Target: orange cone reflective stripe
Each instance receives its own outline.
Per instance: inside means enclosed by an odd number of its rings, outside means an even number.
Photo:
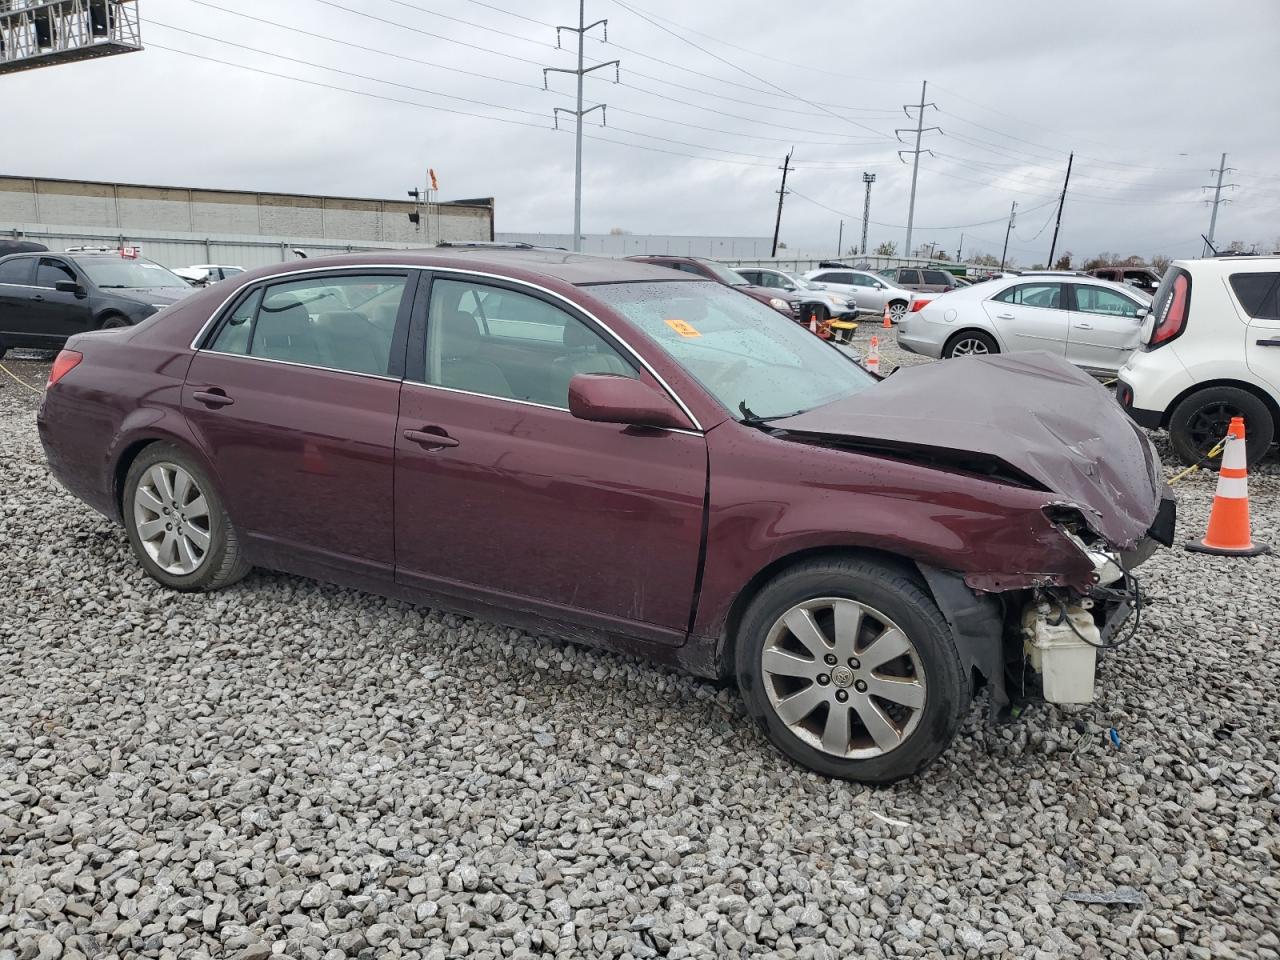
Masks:
[[[1187,550],[1221,555],[1252,556],[1266,552],[1270,547],[1252,540],[1247,483],[1247,452],[1244,421],[1242,417],[1234,417],[1230,424],[1207,531],[1203,540],[1186,544]]]

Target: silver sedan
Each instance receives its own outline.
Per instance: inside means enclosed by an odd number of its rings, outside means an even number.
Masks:
[[[935,358],[1041,350],[1048,351],[1090,372],[1115,374],[1139,343],[1143,324],[1151,301],[1137,289],[1086,277],[1026,276],[997,279],[948,293],[906,317],[897,327],[897,344],[907,351]]]
[[[907,314],[914,297],[913,292],[897,285],[892,281],[868,272],[844,268],[823,268],[806,272],[805,279],[833,291],[856,297],[860,313],[882,315],[886,306],[890,308],[891,320],[897,323]]]

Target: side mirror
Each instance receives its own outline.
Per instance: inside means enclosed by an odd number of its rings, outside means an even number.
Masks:
[[[55,291],[65,293],[71,293],[78,297],[83,297],[88,295],[85,289],[79,282],[72,280],[59,280],[55,282]]]
[[[1139,307],[1135,314],[1135,319],[1142,321],[1148,316],[1150,311],[1147,307]]]
[[[576,374],[570,381],[568,394],[569,410],[574,417],[589,421],[661,428],[690,429],[691,424],[666,395],[634,378],[608,374],[584,374]]]

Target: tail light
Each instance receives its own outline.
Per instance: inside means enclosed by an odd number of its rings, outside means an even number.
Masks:
[[[1154,348],[1169,342],[1183,333],[1189,318],[1189,305],[1191,286],[1191,277],[1185,270],[1170,270],[1156,293],[1152,308],[1155,315],[1155,321],[1148,343],[1149,347]]]
[[[68,373],[81,362],[83,358],[82,354],[76,351],[64,349],[57,356],[51,368],[46,385],[46,390],[53,387]]]
[[[932,298],[928,299],[917,299],[913,301],[910,308],[910,312],[914,313],[922,310],[927,305],[932,302]]]

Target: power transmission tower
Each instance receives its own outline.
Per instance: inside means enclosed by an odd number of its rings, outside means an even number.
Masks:
[[[871,188],[876,179],[876,174],[864,172],[862,178],[865,185],[864,208],[861,243],[861,252],[864,257],[867,253],[868,239],[869,217],[871,194]]]
[[[839,227],[837,247],[836,257],[839,258],[842,254],[843,230],[844,221],[842,218],[839,222]]]
[[[564,68],[543,68],[545,89],[547,85],[547,75],[551,72],[571,74],[577,77],[576,110],[554,107],[553,115],[557,129],[559,113],[564,112],[576,117],[575,134],[575,178],[573,251],[581,252],[582,149],[584,115],[598,109],[602,112],[602,123],[606,122],[606,106],[603,102],[583,110],[583,84],[585,75],[611,65],[615,66],[615,84],[619,78],[620,61],[616,59],[584,68],[584,44],[586,32],[598,26],[603,26],[604,41],[607,42],[607,18],[589,24],[585,24],[585,0],[579,0],[579,23],[577,27],[556,26],[557,48],[560,47],[561,30],[578,34],[577,55],[577,68],[572,70]]]
[[[1000,269],[1003,272],[1005,268],[1007,255],[1008,243],[1010,234],[1015,221],[1017,201],[1013,201],[1007,227],[1005,240],[1001,258]]]
[[[927,81],[922,81],[921,102],[917,105],[903,105],[904,112],[910,118],[912,109],[918,110],[915,132],[915,149],[910,151],[902,150],[898,151],[899,159],[906,153],[913,153],[913,165],[908,218],[904,256],[911,257],[911,243],[917,186],[919,157],[922,152],[928,152],[933,157],[933,152],[929,150],[921,151],[921,139],[924,131],[940,131],[939,127],[923,127],[924,108],[931,106],[936,110],[936,104],[926,102]],[[895,129],[895,134],[901,143],[901,132],[911,132],[907,129]]]
[[[1237,185],[1223,183],[1223,176],[1229,172],[1234,172],[1234,168],[1226,168],[1226,153],[1222,153],[1219,167],[1210,171],[1217,174],[1216,186],[1202,186],[1203,190],[1214,189],[1214,199],[1208,202],[1212,205],[1211,220],[1204,250],[1202,252],[1202,256],[1208,255],[1210,251],[1214,250],[1213,242],[1216,228],[1216,221],[1219,204],[1232,202],[1221,198],[1221,193],[1224,188],[1235,189]]]
[[[1069,156],[1068,164],[1057,212],[1055,226],[1048,261],[1046,265],[1046,269],[1053,269],[1053,257],[1056,247],[1065,199],[1073,162],[1073,151]]]
[[[778,192],[779,196],[772,246],[771,257],[776,257],[779,237],[781,215],[785,196],[787,192],[786,187],[786,182],[790,161],[794,148],[790,149],[784,160],[784,165],[780,168],[782,172],[781,187]]]

